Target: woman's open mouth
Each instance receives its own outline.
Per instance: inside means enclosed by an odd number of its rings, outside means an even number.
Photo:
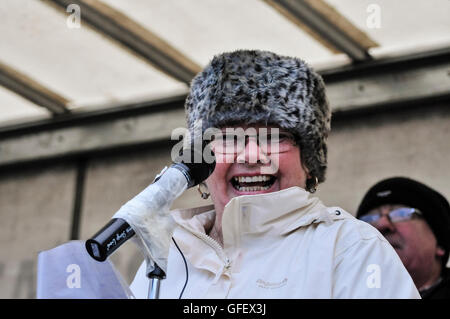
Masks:
[[[272,187],[276,180],[276,177],[272,175],[257,175],[253,176],[235,176],[231,179],[231,183],[234,189],[240,192],[257,192],[269,190]]]

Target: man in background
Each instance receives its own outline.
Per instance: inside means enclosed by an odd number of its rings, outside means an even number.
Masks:
[[[448,201],[438,192],[419,182],[411,179],[400,177],[396,177],[381,181],[372,187],[365,195],[357,211],[356,217],[371,224],[381,232],[394,248],[411,276],[423,299],[450,298],[450,272],[446,265],[449,257],[450,245],[450,209]]]

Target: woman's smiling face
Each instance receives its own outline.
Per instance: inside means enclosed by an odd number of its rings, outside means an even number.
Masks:
[[[206,182],[215,206],[216,214],[216,227],[221,227],[221,218],[225,205],[234,197],[242,195],[253,195],[278,191],[294,186],[305,188],[307,173],[301,162],[300,150],[287,132],[273,127],[254,125],[256,126],[236,126],[222,130],[226,135],[229,129],[235,130],[238,128],[243,129],[248,137],[247,132],[257,132],[261,138],[264,133],[279,132],[280,137],[278,151],[272,147],[272,152],[268,151],[267,147],[270,143],[268,138],[266,145],[257,142],[257,138],[251,134],[246,143],[242,143],[241,147],[236,150],[223,152],[223,146],[220,140],[220,147],[212,143],[216,158],[216,168]]]

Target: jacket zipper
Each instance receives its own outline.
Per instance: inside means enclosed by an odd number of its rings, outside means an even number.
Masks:
[[[187,230],[189,231],[197,237],[202,240],[211,247],[213,248],[219,257],[225,264],[225,268],[227,271],[230,267],[230,261],[228,257],[221,246],[216,240],[209,236],[203,233],[191,230]]]

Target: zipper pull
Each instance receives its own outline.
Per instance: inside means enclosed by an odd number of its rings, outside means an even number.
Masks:
[[[231,263],[229,259],[227,258],[226,260],[224,269],[227,271],[231,268]]]

